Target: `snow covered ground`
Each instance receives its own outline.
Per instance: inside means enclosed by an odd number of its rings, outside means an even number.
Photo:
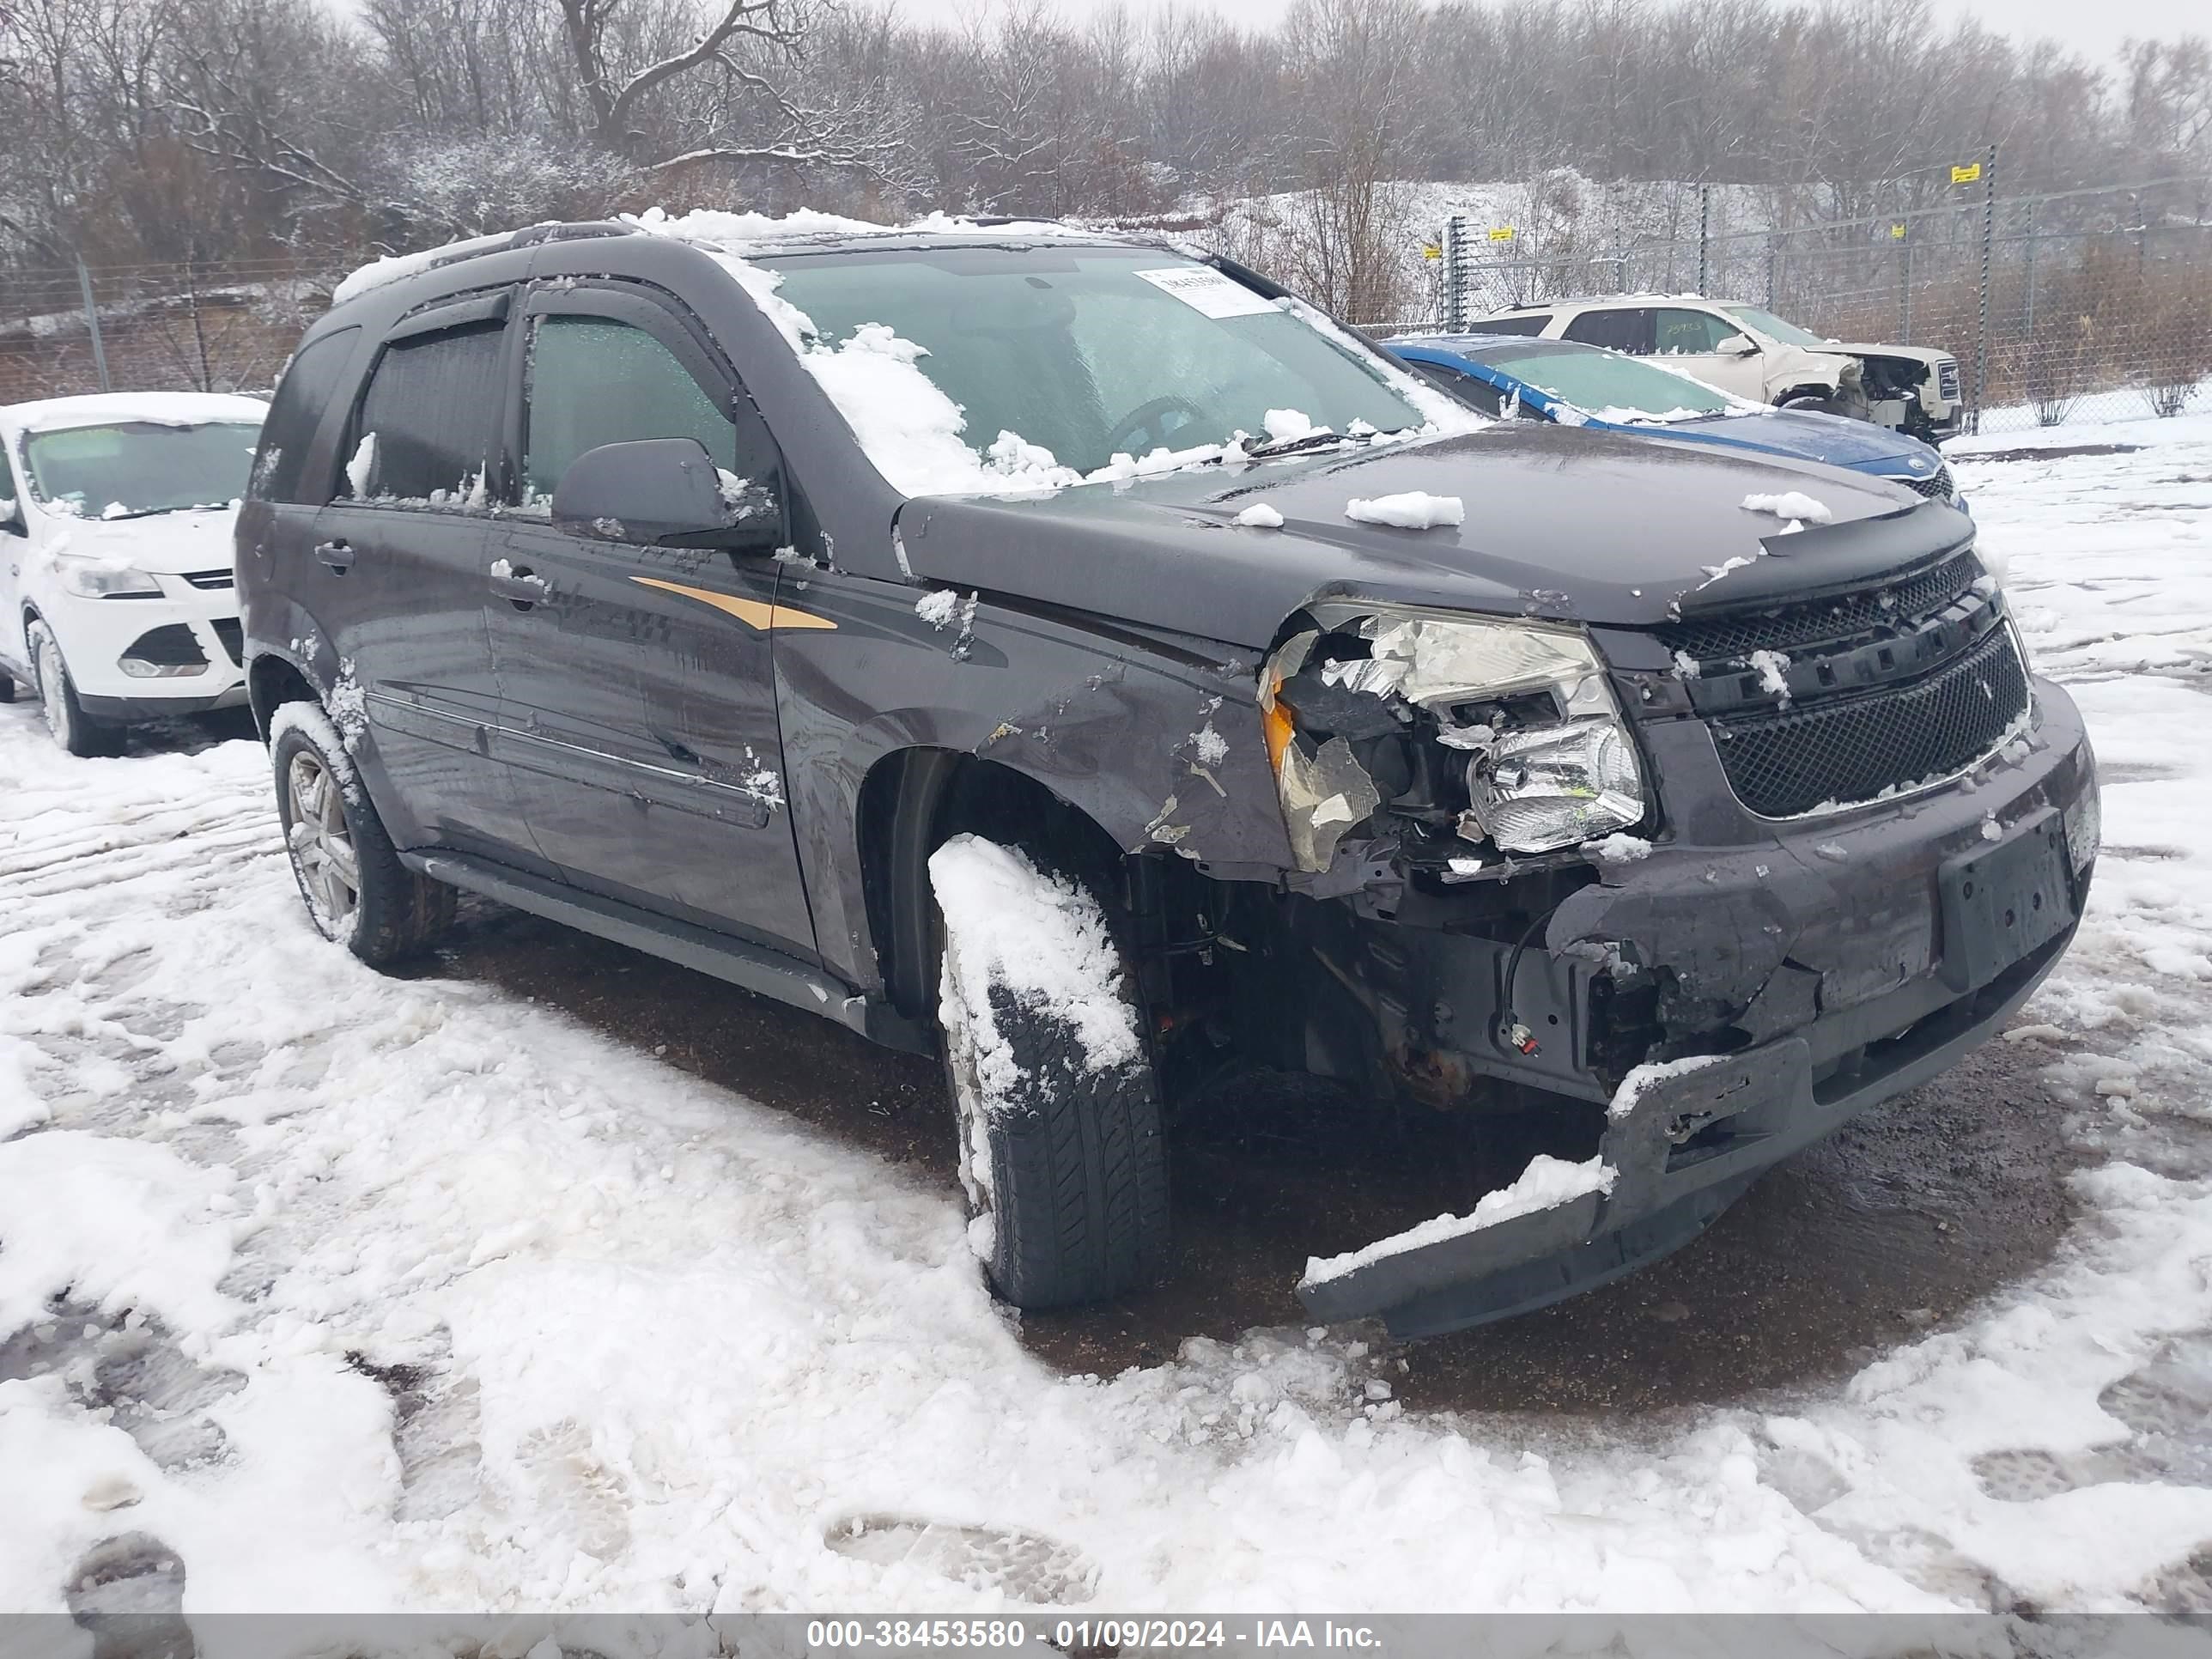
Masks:
[[[2084,1157],[2078,1223],[2046,1268],[1832,1387],[1657,1421],[1413,1413],[1389,1396],[1389,1362],[1347,1334],[1265,1329],[1111,1378],[1062,1377],[1026,1351],[981,1286],[952,1193],[486,984],[379,978],[311,933],[276,846],[261,751],[242,741],[79,763],[58,755],[23,704],[0,715],[0,1609],[59,1610],[89,1551],[114,1538],[183,1577],[185,1609],[969,1609],[1024,1602],[1128,1610],[2094,1608],[2212,1604],[2212,418],[2087,434],[2140,452],[1987,462],[1953,451],[2045,671],[2072,684],[2094,727],[2108,786],[2094,907],[2071,957],[2007,1039],[2045,1059],[2052,1103]]]

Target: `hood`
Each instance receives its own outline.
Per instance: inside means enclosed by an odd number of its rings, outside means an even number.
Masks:
[[[1898,485],[1816,465],[1692,442],[1521,422],[1346,457],[1301,458],[1231,471],[1210,466],[1122,487],[1092,484],[1028,501],[970,497],[915,498],[898,518],[902,556],[916,577],[1253,647],[1270,642],[1284,617],[1317,596],[1350,596],[1614,625],[1650,627],[1675,613],[1792,598],[1914,565],[1972,538],[1971,521]],[[1413,531],[1359,524],[1345,516],[1348,500],[1414,491],[1459,497],[1466,512],[1462,526]],[[1806,493],[1830,509],[1832,523],[1787,534],[1782,520],[1743,507],[1747,495]],[[1283,515],[1282,529],[1237,526],[1235,514],[1261,501]]]
[[[45,554],[106,560],[149,573],[175,574],[233,568],[235,509],[226,507],[209,510],[187,510],[140,518],[106,520],[43,514],[47,529],[40,539]]]
[[[1839,343],[1826,349],[1857,356],[1872,356],[1910,360],[1933,366],[1941,362],[1952,361],[1954,354],[1945,349],[1875,343]]]
[[[1612,428],[1735,447],[1859,470],[1874,470],[1932,476],[1939,463],[1934,452],[1916,440],[1865,421],[1806,410],[1773,410],[1712,416],[1655,425],[1641,424]],[[1917,459],[1925,464],[1917,469],[1911,464]]]

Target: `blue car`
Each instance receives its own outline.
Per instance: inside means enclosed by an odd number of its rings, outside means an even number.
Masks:
[[[1580,343],[1509,335],[1468,334],[1398,337],[1385,343],[1387,349],[1463,402],[1494,416],[1512,415],[1614,431],[1657,433],[1679,440],[1809,459],[1903,483],[1920,495],[1965,509],[1948,466],[1935,448],[1901,432],[1843,416],[1756,405],[1646,361]]]

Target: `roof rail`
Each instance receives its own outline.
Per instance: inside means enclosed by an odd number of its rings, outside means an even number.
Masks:
[[[634,227],[611,221],[571,222],[549,222],[527,227],[514,233],[508,245],[509,248],[518,248],[548,242],[578,240],[635,234]]]

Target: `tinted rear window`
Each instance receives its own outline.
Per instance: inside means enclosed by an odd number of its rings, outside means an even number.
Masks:
[[[1537,335],[1551,321],[1552,313],[1540,313],[1483,319],[1477,327],[1477,331],[1488,334]]]
[[[325,410],[340,391],[340,380],[359,337],[359,328],[343,328],[312,341],[295,355],[281,379],[264,426],[249,491],[256,498],[281,501],[310,500],[318,506],[328,498],[326,489],[303,495],[299,488],[307,453]]]
[[[355,459],[370,460],[362,496],[422,501],[470,496],[481,478],[494,444],[499,398],[503,324],[489,322],[402,339],[387,345],[373,374],[355,425]]]

